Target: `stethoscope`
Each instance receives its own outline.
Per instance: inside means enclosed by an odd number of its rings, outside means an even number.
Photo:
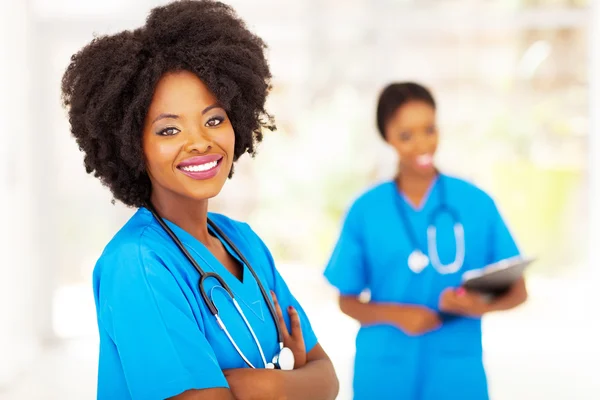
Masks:
[[[410,269],[417,274],[423,271],[430,264],[441,274],[450,274],[459,271],[463,266],[465,254],[464,226],[460,223],[457,213],[453,209],[449,207],[446,201],[446,197],[445,188],[442,176],[438,172],[438,187],[439,205],[431,214],[428,219],[427,238],[427,256],[420,248],[416,235],[407,215],[405,202],[401,197],[400,193],[394,193],[405,230],[408,236],[413,250],[409,256],[407,262]],[[437,243],[437,235],[436,222],[440,216],[445,213],[450,216],[454,222],[453,227],[456,249],[455,260],[448,264],[443,264],[439,257]],[[400,184],[396,189],[400,192]]]
[[[227,328],[220,317],[219,312],[212,299],[212,289],[210,298],[204,289],[203,284],[206,279],[211,278],[215,279],[230,297],[235,308],[250,332],[258,349],[265,368],[270,369],[292,370],[294,366],[295,360],[292,351],[283,345],[283,334],[273,305],[270,301],[266,291],[259,278],[250,264],[239,250],[223,232],[208,218],[208,223],[217,234],[224,239],[250,271],[254,278],[268,307],[276,328],[279,346],[279,353],[274,356],[272,362],[267,363],[262,347],[253,329],[234,296],[233,292],[220,275],[212,272],[205,272],[197,263],[174,233],[162,219],[152,205],[148,204],[146,207],[152,214],[164,230],[171,238],[190,263],[196,268],[200,275],[199,283],[198,284],[200,293],[205,303],[216,320],[218,325],[224,332],[228,339],[245,363],[251,368],[256,368],[244,354],[230,334]]]

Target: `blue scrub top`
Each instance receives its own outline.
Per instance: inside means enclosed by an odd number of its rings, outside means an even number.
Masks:
[[[344,295],[358,295],[368,289],[374,302],[423,305],[437,311],[440,293],[446,288],[460,286],[462,273],[520,253],[493,200],[482,190],[463,180],[441,174],[433,184],[420,209],[412,207],[398,191],[394,181],[385,182],[370,189],[356,200],[347,213],[340,236],[325,271],[325,278]],[[482,362],[481,319],[459,317],[450,319],[438,330],[416,337],[407,335],[397,328],[384,324],[361,327],[357,336],[354,381],[354,399],[404,399],[408,400],[487,399],[487,384]],[[429,264],[420,274],[412,272],[407,265],[408,257],[414,249],[398,208],[398,199],[405,209],[422,251],[427,255],[427,229],[432,214],[440,205],[439,184],[444,184],[445,202],[453,210],[464,227],[465,239],[465,259],[462,269],[453,274],[441,274]],[[456,249],[452,218],[445,213],[436,219],[438,253],[442,263],[447,264],[455,259]]]
[[[247,367],[216,322],[203,300],[198,289],[199,274],[184,256],[147,209],[141,208],[107,245],[94,270],[94,289],[100,338],[100,347],[97,398],[109,400],[120,399],[165,399],[191,389],[229,387],[222,370]],[[245,265],[242,282],[232,274],[194,237],[170,222],[166,221],[204,271],[218,273],[229,285],[261,344],[268,363],[279,350],[275,325],[255,280]],[[239,249],[257,273],[267,292],[273,290],[278,297],[288,328],[290,323],[286,308],[291,305],[298,309],[307,352],[316,345],[317,339],[305,314],[275,267],[271,254],[265,245],[247,224],[232,220],[222,215],[210,213],[209,217]],[[253,338],[224,290],[212,279],[208,279],[203,286],[213,299],[224,323],[242,351],[255,367],[262,368],[264,364]],[[237,257],[230,247],[225,245],[230,254]]]

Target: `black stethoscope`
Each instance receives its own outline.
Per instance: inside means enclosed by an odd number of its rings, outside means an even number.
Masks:
[[[270,363],[267,363],[262,347],[253,329],[235,298],[233,292],[220,275],[212,272],[206,272],[200,267],[175,234],[162,219],[152,205],[148,204],[146,207],[151,213],[165,231],[175,243],[179,249],[200,274],[200,278],[198,284],[200,293],[205,303],[232,345],[240,356],[249,367],[256,368],[243,353],[229,332],[219,315],[219,312],[212,299],[203,288],[203,284],[206,279],[211,278],[217,280],[219,284],[227,293],[231,299],[234,306],[250,332],[260,353],[265,369],[271,369],[292,370],[294,366],[295,360],[292,351],[283,345],[283,334],[274,307],[269,298],[265,289],[253,268],[243,255],[230,239],[226,236],[218,226],[208,218],[208,223],[221,238],[229,245],[252,274],[268,307],[276,328],[279,346],[279,351]]]
[[[427,238],[427,244],[428,256],[421,250],[416,235],[408,217],[406,209],[408,206],[401,195],[400,179],[397,178],[395,198],[405,231],[411,243],[413,250],[409,256],[407,262],[409,267],[413,272],[418,273],[422,272],[430,263],[441,274],[448,274],[458,272],[462,267],[464,262],[465,252],[464,228],[458,217],[456,211],[449,207],[446,200],[445,186],[443,177],[437,172],[438,186],[439,205],[431,214],[428,219]],[[437,251],[437,231],[435,223],[440,216],[445,213],[450,216],[454,224],[454,235],[456,247],[456,252],[454,261],[448,264],[442,264]]]

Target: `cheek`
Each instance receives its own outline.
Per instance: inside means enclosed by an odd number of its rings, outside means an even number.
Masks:
[[[216,140],[218,144],[227,154],[229,159],[233,160],[235,148],[235,134],[232,128],[223,132],[218,136]]]
[[[408,155],[412,152],[412,148],[414,147],[411,141],[404,141],[397,139],[389,143],[394,149],[400,157]]]
[[[160,170],[172,165],[174,161],[179,153],[180,146],[176,140],[155,140],[151,139],[145,140],[143,149],[146,162],[148,168],[156,173],[156,172],[160,173]]]

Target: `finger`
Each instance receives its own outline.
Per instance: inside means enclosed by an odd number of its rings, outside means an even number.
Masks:
[[[288,306],[288,313],[290,318],[291,328],[291,336],[296,339],[301,339],[303,338],[303,334],[301,328],[301,324],[299,315],[297,311],[294,307],[290,306],[289,308]]]
[[[463,312],[467,302],[466,303],[465,298],[457,296],[455,293],[452,293],[448,296],[446,306],[450,311],[463,313],[461,312]]]
[[[470,308],[471,304],[471,300],[465,297],[460,297],[455,299],[455,306],[462,311],[464,311]]]
[[[274,292],[272,290],[271,292],[277,317],[278,323],[284,337],[285,338],[289,336],[289,332],[286,325],[280,305]]]
[[[453,291],[449,291],[446,296],[445,299],[448,305],[454,306],[461,303],[461,298]]]
[[[440,298],[444,298],[448,297],[448,295],[452,293],[452,289],[450,288],[445,288],[440,294]]]

